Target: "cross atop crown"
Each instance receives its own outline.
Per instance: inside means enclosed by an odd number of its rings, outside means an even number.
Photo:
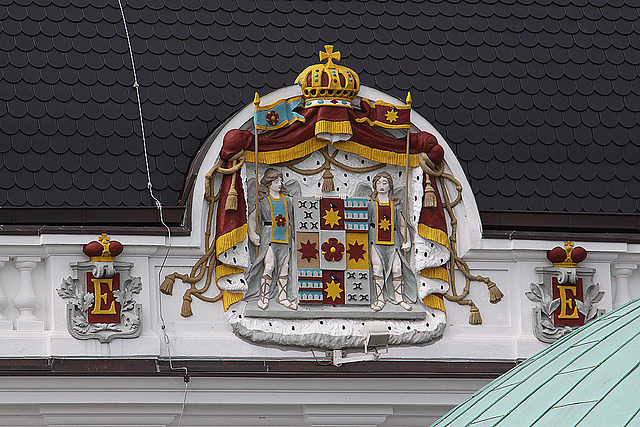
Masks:
[[[319,53],[319,57],[321,61],[327,59],[327,64],[325,66],[330,67],[334,65],[332,61],[335,60],[335,61],[339,61],[341,57],[341,55],[339,51],[335,52],[333,52],[333,46],[331,45],[325,45],[325,52],[320,51]]]
[[[102,256],[107,256],[107,257],[111,256],[110,249],[110,237],[105,233],[101,233],[103,234],[99,237],[99,241],[103,248]]]
[[[564,249],[566,253],[567,259],[571,260],[571,254],[573,250],[574,246],[574,243],[570,241],[565,241],[565,245]]]

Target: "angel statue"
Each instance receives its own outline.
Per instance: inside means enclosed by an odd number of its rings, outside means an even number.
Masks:
[[[369,214],[370,221],[373,220],[369,230],[369,238],[372,248],[370,252],[371,265],[375,290],[375,300],[370,306],[373,311],[380,311],[385,306],[386,301],[390,301],[408,311],[412,309],[408,302],[415,303],[417,299],[417,288],[416,279],[403,253],[411,247],[411,243],[406,234],[405,220],[400,207],[400,200],[393,195],[393,181],[391,175],[386,172],[379,172],[372,180],[373,191],[370,195]]]
[[[255,209],[248,217],[248,235],[251,242],[259,248],[257,257],[251,267],[248,277],[248,290],[245,296],[245,300],[258,299],[258,307],[263,310],[267,309],[271,298],[276,297],[277,302],[288,309],[297,310],[296,293],[293,281],[288,278],[292,277],[290,269],[290,261],[293,244],[293,204],[283,183],[283,175],[278,169],[270,168],[264,172],[258,188],[258,199],[257,220]]]

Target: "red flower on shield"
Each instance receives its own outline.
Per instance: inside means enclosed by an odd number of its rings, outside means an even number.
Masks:
[[[279,227],[284,227],[286,223],[286,219],[282,214],[278,214],[275,218],[276,225]]]
[[[337,262],[342,259],[345,247],[338,239],[334,238],[330,238],[322,244],[321,249],[323,250],[324,256],[327,261],[333,262]]]
[[[273,110],[270,110],[266,115],[266,119],[269,124],[273,126],[277,124],[279,120],[279,116],[277,112]]]

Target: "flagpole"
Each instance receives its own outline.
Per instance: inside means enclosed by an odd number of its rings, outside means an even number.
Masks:
[[[255,172],[255,176],[256,184],[255,182],[256,195],[255,200],[256,208],[255,212],[256,224],[255,232],[258,233],[259,229],[259,225],[258,210],[259,203],[258,196],[259,198],[258,165],[258,133],[256,117],[255,113],[258,109],[260,101],[259,95],[255,91],[254,102],[254,154]],[[258,254],[258,248],[256,245],[256,257]]]
[[[406,142],[406,151],[405,174],[405,210],[404,214],[405,218],[405,224],[404,243],[408,242],[408,225],[409,219],[408,215],[409,195],[408,193],[409,189],[409,159],[410,137],[410,130],[411,122],[410,117],[411,111],[409,108],[409,125],[407,129]],[[410,107],[412,102],[411,96],[409,91],[407,95],[405,103]]]

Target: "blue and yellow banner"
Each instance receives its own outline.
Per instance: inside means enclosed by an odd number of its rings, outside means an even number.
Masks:
[[[283,99],[264,106],[256,105],[254,109],[254,124],[256,129],[263,130],[276,130],[287,126],[297,121],[305,122],[305,117],[293,111],[302,101],[302,97],[296,97],[288,99]]]

